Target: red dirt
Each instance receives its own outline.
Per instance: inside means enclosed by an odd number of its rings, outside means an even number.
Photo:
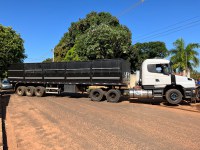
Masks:
[[[198,150],[200,146],[200,113],[186,111],[179,109],[168,108],[157,105],[130,103],[128,101],[115,104],[104,102],[99,103],[90,101],[88,98],[79,98],[61,97],[49,96],[40,98],[34,97],[20,97],[16,95],[11,95],[7,109],[6,124],[7,122],[8,148],[13,149],[25,150],[30,149],[39,150],[43,149],[48,150],[84,149],[165,149],[170,149],[174,150],[181,149],[194,149]]]

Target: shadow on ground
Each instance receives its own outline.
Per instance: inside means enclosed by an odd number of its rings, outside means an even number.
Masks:
[[[122,102],[136,103],[143,104],[159,105],[163,105],[169,107],[167,106],[171,107],[170,106],[174,107],[178,106],[182,106],[186,108],[190,108],[198,110],[200,113],[200,103],[198,100],[196,103],[188,101],[185,101],[185,100],[181,102],[182,103],[176,105],[170,104],[166,101],[165,101],[162,99],[129,99],[129,97],[127,96],[121,96],[121,99],[120,97],[119,103]],[[81,98],[89,98],[89,94],[85,93],[62,93],[59,95],[55,95],[53,96],[60,97],[66,97],[78,99]],[[107,101],[106,100],[105,95],[103,99],[101,102]],[[48,96],[52,96],[52,94],[48,94],[50,95],[45,95]],[[193,104],[198,104],[196,105]]]
[[[12,93],[8,92],[0,92],[0,105],[1,115],[2,121],[1,126],[2,124],[1,128],[2,126],[2,141],[3,139],[2,143],[3,141],[2,145],[3,143],[2,147],[3,145],[3,150],[7,150],[8,149],[7,140],[7,136],[5,123],[6,117],[7,107],[9,103],[10,99],[10,94]]]
[[[58,97],[63,97],[76,98],[87,98],[90,96],[86,93],[60,93],[62,94],[57,95],[59,94],[47,94],[44,96],[51,97],[53,96]]]
[[[168,107],[171,108],[177,108],[185,110],[199,112],[200,114],[200,103],[199,101],[195,102],[188,101],[184,100],[179,104],[175,105],[177,104],[171,104],[166,101],[165,101],[161,99],[159,100],[160,99],[155,100],[149,99],[130,99],[130,103],[133,103],[148,104],[162,106]]]

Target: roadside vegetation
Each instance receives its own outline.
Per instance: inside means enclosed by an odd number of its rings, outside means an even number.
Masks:
[[[132,45],[131,35],[132,35],[131,31],[124,25],[120,24],[119,20],[115,17],[108,13],[103,12],[99,13],[95,12],[92,12],[84,18],[76,22],[71,23],[71,25],[68,30],[61,39],[54,49],[55,55],[55,61],[77,61],[84,60],[105,59],[118,58],[122,58],[131,62],[131,66],[132,70],[138,69],[144,59],[158,57],[163,58],[167,56],[168,52],[164,42],[157,41],[155,42],[137,43],[134,45]]]
[[[17,63],[24,62],[22,61],[26,58],[24,46],[24,42],[20,35],[14,30],[10,27],[6,27],[0,24],[0,77],[5,76],[6,76],[6,71],[8,66],[13,63]]]
[[[173,69],[174,71],[183,72],[185,76],[186,75],[191,71],[194,71],[194,68],[199,66],[199,62],[198,55],[199,53],[195,50],[199,48],[200,48],[200,44],[196,43],[190,43],[187,45],[185,45],[185,43],[183,39],[181,38],[179,39],[177,39],[173,44],[175,48],[169,51],[169,52],[171,55],[171,61],[173,64]]]
[[[98,13],[96,12],[92,12],[87,14],[85,18],[80,19],[76,22],[72,22],[71,25],[55,47],[54,50],[54,58],[48,58],[42,62],[52,62],[53,60],[57,62],[66,61],[77,61],[88,60],[103,59],[122,58],[126,60],[130,61],[132,70],[136,70],[140,69],[140,66],[143,61],[148,58],[156,58],[154,57],[165,58],[170,55],[173,65],[173,70],[177,72],[185,72],[185,76],[189,72],[191,72],[191,77],[194,77],[196,79],[200,77],[200,73],[194,70],[199,66],[198,52],[197,51],[200,47],[199,43],[190,43],[187,46],[182,38],[178,39],[174,42],[174,49],[170,50],[167,50],[165,43],[161,41],[151,41],[149,42],[132,44],[132,34],[130,30],[126,26],[121,24],[117,18],[113,16],[109,13],[103,12]],[[5,72],[9,64],[22,62],[26,58],[24,46],[24,42],[20,35],[14,30],[10,27],[6,27],[0,24],[0,76],[6,76]]]

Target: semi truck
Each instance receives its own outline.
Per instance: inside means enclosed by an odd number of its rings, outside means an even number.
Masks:
[[[92,101],[101,101],[105,99],[109,102],[117,103],[122,95],[127,95],[131,98],[140,99],[148,99],[153,100],[158,99],[162,99],[171,104],[179,104],[183,100],[191,100],[196,97],[195,94],[195,83],[194,79],[172,74],[171,68],[171,64],[169,60],[154,58],[156,59],[147,59],[142,63],[140,71],[137,74],[137,85],[133,87],[130,87],[130,77],[131,71],[129,62],[122,59],[109,59],[88,61],[66,62],[35,63],[23,63],[10,65],[8,72],[8,78],[18,96],[36,96],[41,97],[48,93],[59,94],[64,92],[69,93],[88,92],[89,96]]]

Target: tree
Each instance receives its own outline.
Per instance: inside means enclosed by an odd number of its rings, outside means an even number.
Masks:
[[[53,62],[53,58],[48,58],[46,59],[41,63]]]
[[[194,69],[191,73],[191,78],[198,80],[197,79],[199,80],[200,78],[200,72],[199,72],[195,70]]]
[[[75,45],[69,50],[68,51],[64,59],[66,61],[76,61],[80,60],[80,59],[76,51],[75,50]]]
[[[131,66],[132,70],[139,70],[142,63],[145,59],[153,58],[157,57],[161,58],[165,58],[168,54],[168,51],[166,47],[164,42],[156,41],[158,42],[153,42],[137,43],[131,47],[129,54],[129,59],[131,63]]]
[[[200,45],[197,43],[191,43],[187,45],[185,45],[185,43],[183,39],[181,38],[179,39],[178,39],[172,44],[176,47],[174,49],[170,50],[171,58],[171,60],[173,64],[173,68],[174,70],[178,69],[179,72],[181,72],[185,71],[186,73],[187,74],[189,70],[193,70],[195,66],[196,67],[199,66],[198,52],[196,51],[195,50],[195,49],[200,48]]]
[[[77,22],[73,22],[68,30],[61,39],[59,43],[56,46],[54,50],[55,54],[55,61],[64,61],[77,60],[96,59],[92,57],[94,56],[98,53],[97,57],[96,58],[110,58],[110,56],[112,56],[112,58],[120,56],[126,51],[130,48],[126,45],[131,45],[131,33],[128,28],[119,24],[119,20],[115,17],[114,17],[109,13],[102,12],[98,13],[94,12],[90,12],[84,19],[81,19]],[[105,49],[105,48],[109,48],[108,53]],[[113,53],[118,53],[117,56]],[[121,45],[120,40],[122,40],[122,44]],[[114,46],[112,49],[109,47]],[[126,39],[126,43],[123,41]],[[103,44],[107,44],[104,47]],[[114,55],[110,55],[112,52]],[[106,57],[102,55],[106,54]],[[94,49],[92,51],[92,48],[96,48]],[[106,52],[107,53],[102,53],[102,52]],[[94,37],[94,35],[96,36],[98,37]],[[115,52],[114,49],[115,48],[116,48]],[[95,51],[98,49],[96,53]],[[123,39],[124,36],[125,39]]]
[[[0,63],[2,67],[2,72],[4,72],[10,64],[14,63],[23,62],[24,58],[26,58],[26,55],[24,53],[25,51],[23,43],[24,43],[23,39],[21,38],[19,34],[10,27],[4,27],[4,26],[0,24]]]
[[[127,59],[128,52],[131,45],[131,40],[129,30],[124,27],[121,26],[117,27],[112,27],[105,24],[101,24],[101,25],[90,27],[92,28],[88,29],[87,33],[83,34],[77,38],[77,40],[75,46],[75,50],[79,56],[80,60],[88,60],[101,59],[122,58]]]

